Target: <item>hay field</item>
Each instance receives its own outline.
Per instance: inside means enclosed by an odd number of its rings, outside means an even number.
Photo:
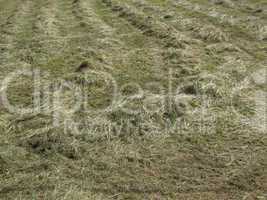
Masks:
[[[267,47],[267,0],[7,0],[0,0],[0,199],[69,200],[143,199],[160,200],[170,199],[185,200],[267,200],[267,144],[266,107],[267,89],[266,85]]]

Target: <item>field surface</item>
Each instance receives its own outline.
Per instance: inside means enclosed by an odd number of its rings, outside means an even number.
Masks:
[[[267,0],[7,0],[0,0],[0,199],[6,200],[25,199],[43,200],[64,199],[68,200],[101,199],[145,199],[158,200],[165,199],[192,200],[267,200],[267,144],[266,107],[267,89],[266,85],[267,47]]]

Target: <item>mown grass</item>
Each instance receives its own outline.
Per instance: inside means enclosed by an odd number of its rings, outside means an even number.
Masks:
[[[146,20],[146,11],[138,10],[131,20],[127,12],[122,14],[119,8],[111,8],[101,1],[94,1],[83,5],[81,0],[76,4],[71,1],[59,1],[56,16],[58,26],[59,36],[82,36],[65,40],[65,47],[61,49],[59,44],[52,41],[43,33],[38,20],[45,18],[39,11],[44,3],[49,5],[50,1],[35,1],[25,18],[17,18],[10,21],[15,31],[17,23],[26,28],[10,34],[16,45],[4,52],[13,56],[10,60],[3,56],[8,63],[0,63],[6,65],[15,62],[14,69],[20,68],[19,62],[26,62],[30,69],[39,69],[50,74],[42,76],[42,84],[50,89],[43,103],[49,103],[49,97],[53,99],[54,86],[63,80],[69,81],[79,86],[86,95],[88,107],[84,105],[76,112],[71,114],[64,111],[76,100],[75,95],[66,89],[62,94],[62,101],[40,114],[21,115],[9,113],[5,108],[1,109],[0,122],[0,199],[250,199],[266,199],[266,133],[250,120],[256,115],[255,102],[252,98],[256,91],[266,89],[264,84],[258,85],[250,83],[246,86],[244,81],[251,73],[262,69],[263,53],[251,56],[243,51],[239,51],[235,37],[246,41],[250,45],[243,48],[254,49],[254,44],[261,45],[238,28],[226,25],[226,32],[230,32],[230,46],[219,40],[208,41],[200,37],[199,47],[196,43],[185,44],[198,53],[198,60],[188,48],[165,45],[167,39],[145,33],[150,29],[157,30],[164,21],[156,12],[152,13],[150,20]],[[124,97],[135,94],[137,90],[136,83],[146,91],[144,97],[131,101],[127,106],[138,111],[138,114],[126,113],[119,108],[106,112],[86,112],[104,108],[111,104],[112,85],[104,82],[101,76],[93,71],[108,73],[114,77]],[[33,105],[31,92],[35,83],[29,78],[16,81],[9,91],[9,98],[13,104]],[[159,97],[167,103],[164,108],[155,113],[145,112],[146,101],[150,94],[158,93],[159,88],[148,85],[155,82],[163,87],[164,93]],[[173,8],[191,21],[195,17],[204,28],[210,23],[219,28],[224,27],[215,20],[198,12],[190,11],[182,7]],[[171,1],[148,0],[150,6],[158,5],[168,11]],[[90,65],[89,69],[81,73],[74,71],[82,61],[88,61]],[[134,3],[110,0],[122,7],[126,5],[126,11],[134,11]],[[181,86],[180,94],[184,94],[187,98],[175,105],[176,89]],[[61,116],[58,127],[52,126],[55,112]],[[155,108],[163,106],[153,97],[150,105]],[[104,26],[110,31],[110,35],[101,32]],[[178,29],[181,33],[188,34],[188,30]],[[86,5],[90,5],[94,12],[88,11]],[[1,76],[13,70],[1,71]],[[96,17],[100,24],[93,24]],[[190,32],[190,37],[198,37]],[[2,31],[11,30],[8,26]],[[147,23],[146,30],[141,27]],[[173,73],[170,81],[169,72]],[[233,88],[239,89],[234,94]],[[198,4],[203,1],[193,1]]]

